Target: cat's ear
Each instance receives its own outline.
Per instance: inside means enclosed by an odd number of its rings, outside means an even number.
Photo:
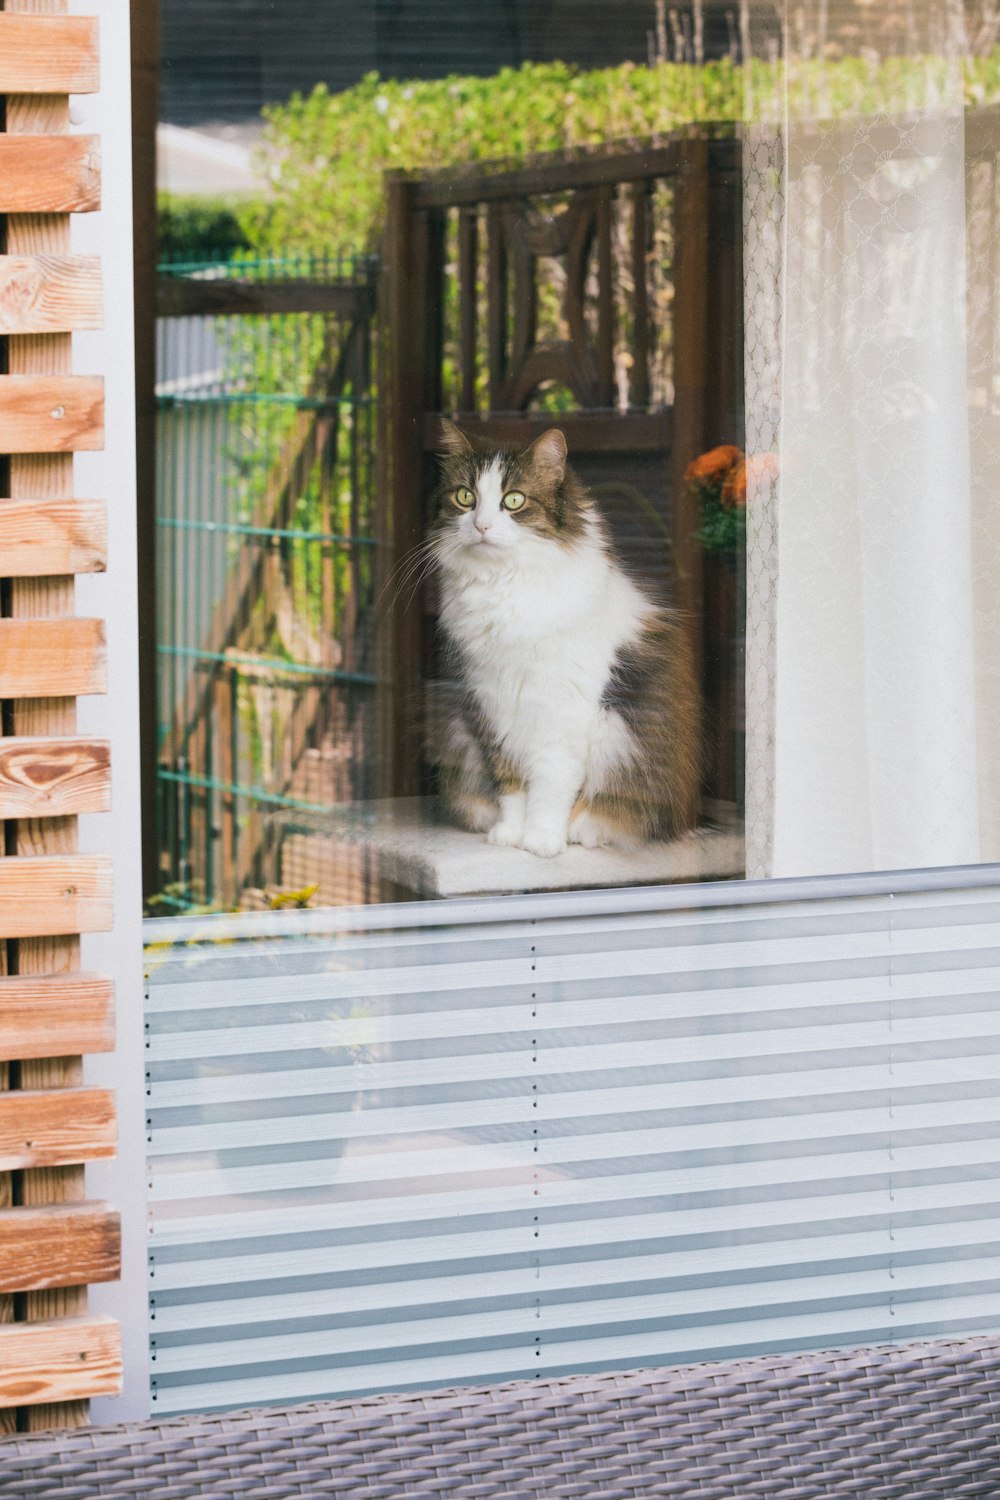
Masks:
[[[565,473],[567,457],[567,447],[565,437],[559,429],[553,428],[542,433],[524,452],[523,458],[535,472],[540,474],[553,483],[561,482]]]
[[[452,422],[448,418],[441,416],[441,432],[439,446],[446,454],[455,457],[464,457],[470,455],[473,451],[471,443],[464,433]]]

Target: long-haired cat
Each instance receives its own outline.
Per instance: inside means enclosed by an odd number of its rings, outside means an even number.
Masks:
[[[488,832],[489,843],[519,847],[548,858],[571,844],[633,846],[646,839],[676,836],[697,822],[701,766],[698,694],[686,635],[672,614],[654,604],[614,558],[603,518],[569,467],[564,434],[551,428],[520,454],[473,445],[457,426],[445,420],[443,469],[438,515],[429,544],[439,576],[442,628],[457,692],[435,737],[443,796],[452,815],[466,828]]]

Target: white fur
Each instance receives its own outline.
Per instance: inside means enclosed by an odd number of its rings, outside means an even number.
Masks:
[[[491,842],[519,846],[545,857],[565,849],[573,806],[581,792],[597,793],[611,770],[633,753],[631,734],[620,715],[601,706],[601,698],[618,650],[637,639],[653,611],[649,602],[613,562],[595,525],[569,546],[539,535],[503,510],[499,466],[493,463],[478,477],[476,509],[460,515],[438,543],[438,561],[443,577],[442,624],[462,653],[468,682],[502,747],[525,780],[525,792],[502,798],[500,816],[489,836]],[[574,842],[599,841],[590,824],[574,828]]]

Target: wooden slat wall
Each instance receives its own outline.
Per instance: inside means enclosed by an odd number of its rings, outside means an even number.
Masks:
[[[117,1326],[108,1318],[65,1317],[57,1320],[37,1320],[34,1327],[13,1324],[0,1329],[0,1408],[19,1408],[30,1413],[68,1414],[74,1408],[85,1411],[87,1397],[114,1394],[120,1386],[120,1345]],[[55,1424],[50,1420],[35,1425],[42,1429]],[[25,1402],[47,1404],[24,1407]],[[31,1293],[39,1297],[56,1293]]]
[[[0,256],[0,333],[36,333],[73,331],[102,327],[103,305],[100,261],[96,257],[75,256]]]
[[[114,1047],[114,989],[111,981],[96,975],[82,973],[72,976],[11,977],[0,979],[0,1056],[26,1058],[55,1056],[74,1056],[112,1051]]]
[[[0,740],[0,818],[38,817],[100,812],[110,810],[110,751],[106,741],[83,738],[9,737]]]
[[[107,1091],[90,1089],[71,1090],[63,1088],[47,1091],[10,1091],[0,1099],[0,1163],[9,1170],[73,1166],[78,1162],[108,1157],[114,1154],[115,1140],[113,1099]]]
[[[0,450],[8,454],[49,454],[101,449],[103,445],[103,382],[98,378],[76,375],[67,376],[12,374],[0,377]]]
[[[86,1285],[118,1275],[118,1217],[105,1205],[86,1202],[84,1163],[115,1151],[115,1104],[108,1091],[82,1087],[82,1054],[113,1048],[113,996],[110,981],[80,971],[80,933],[110,928],[113,914],[110,860],[78,854],[76,814],[107,810],[111,791],[108,746],[76,733],[75,695],[105,691],[103,622],[76,617],[73,574],[104,569],[107,537],[103,505],[73,494],[73,452],[103,446],[103,386],[100,372],[73,373],[71,334],[102,324],[100,262],[71,254],[69,214],[100,207],[100,141],[70,131],[68,95],[99,87],[97,22],[67,15],[66,0],[0,0],[0,94],[6,94],[0,151],[0,424],[0,576],[0,953],[0,1310],[0,1430],[79,1425],[87,1420],[87,1398],[120,1388],[120,1332],[110,1320],[87,1317]]]
[[[6,938],[59,938],[60,934],[111,930],[113,915],[110,861],[104,856],[60,855],[30,855],[0,862],[0,903]]]
[[[0,697],[16,699],[42,696],[64,698],[106,691],[103,621],[76,617],[59,620],[0,620]]]
[[[99,85],[98,26],[95,18],[58,15],[28,19],[8,7],[0,16],[0,93],[12,94],[86,93],[95,92]]]
[[[107,547],[107,529],[104,503],[100,501],[68,498],[42,499],[34,497],[14,499],[0,497],[0,571],[16,577],[41,576],[103,571],[106,565]]]
[[[96,140],[92,137],[68,137],[52,134],[21,138],[9,134],[0,138],[0,212],[15,214],[64,214],[94,210],[100,208],[99,159]]]
[[[67,1285],[78,1281],[83,1270],[89,1284],[115,1279],[118,1273],[120,1250],[120,1217],[105,1204],[95,1202],[82,1205],[61,1205],[40,1209],[12,1209],[0,1213],[0,1290],[16,1292],[26,1287],[38,1289]]]

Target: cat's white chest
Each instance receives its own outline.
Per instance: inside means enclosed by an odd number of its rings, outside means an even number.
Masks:
[[[518,565],[455,580],[445,592],[441,619],[463,658],[467,680],[498,739],[515,754],[528,756],[540,739],[591,738],[614,657],[622,644],[638,635],[647,606],[641,596],[599,548],[580,548],[570,551],[550,545]]]
[[[519,567],[509,566],[454,579],[443,600],[442,621],[470,668],[517,678],[535,673],[544,658],[565,658],[584,646],[584,639],[594,634],[606,581],[606,569],[598,558],[568,556],[552,545],[548,556],[532,557]]]
[[[444,595],[444,616],[462,620],[464,626],[475,634],[475,621],[484,629],[501,630],[510,640],[519,635],[545,633],[570,620],[584,616],[602,588],[604,569],[599,558],[568,553],[553,544],[531,547],[526,543],[514,554],[496,561],[473,554],[465,570],[457,571]]]

